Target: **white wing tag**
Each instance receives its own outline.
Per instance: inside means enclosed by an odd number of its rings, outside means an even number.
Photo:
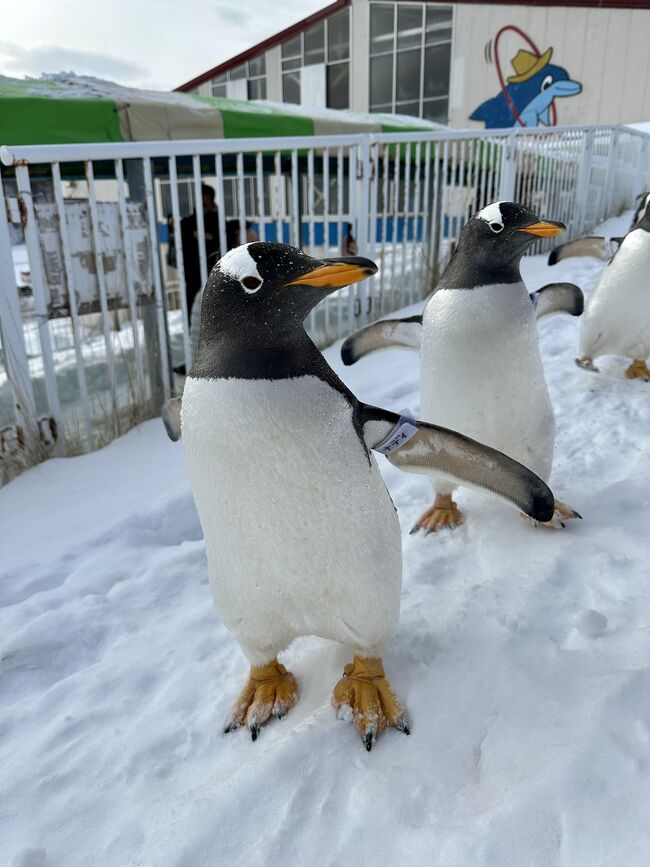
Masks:
[[[373,447],[373,450],[389,455],[407,442],[418,432],[417,423],[407,410],[401,412],[397,423],[385,438]]]

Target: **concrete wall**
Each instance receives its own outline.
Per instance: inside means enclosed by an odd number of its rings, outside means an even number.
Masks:
[[[499,94],[500,88],[494,57],[495,36],[503,26],[515,25],[527,34],[541,53],[553,47],[550,63],[565,68],[571,79],[583,85],[580,94],[555,99],[558,124],[583,124],[632,122],[650,119],[650,10],[456,4],[452,64],[450,104],[450,125],[459,128],[484,127],[483,122],[469,121],[469,115],[484,101]],[[499,55],[504,79],[514,73],[511,61],[520,48],[530,50],[521,36],[509,30],[499,40]],[[486,59],[486,44],[491,41],[492,59]]]

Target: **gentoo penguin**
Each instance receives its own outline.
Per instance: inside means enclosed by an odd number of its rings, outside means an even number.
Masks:
[[[555,421],[541,363],[535,319],[560,307],[578,315],[582,309],[582,292],[571,284],[552,284],[529,297],[520,273],[520,260],[527,247],[539,238],[559,234],[565,227],[560,223],[541,221],[531,210],[517,203],[496,202],[480,210],[464,227],[456,250],[424,310],[421,324],[411,319],[397,328],[403,341],[415,342],[419,330],[421,342],[421,414],[428,420],[460,430],[512,456],[546,480],[550,476],[554,447]],[[423,529],[429,532],[461,524],[464,518],[451,497],[457,483],[442,472],[433,475],[435,502],[417,521],[412,532]],[[370,334],[361,332],[343,348],[343,360],[350,364],[368,345]],[[557,500],[551,526],[564,526],[564,520],[579,515]]]
[[[549,253],[548,264],[551,266],[567,258],[587,256],[602,260],[609,260],[615,255],[623,241],[625,236],[599,236],[593,235],[576,238],[556,247]],[[648,192],[643,192],[636,197],[636,206],[630,227],[630,231],[641,217],[645,207]]]
[[[650,356],[650,193],[637,211],[639,216],[614,256],[604,269],[597,284],[588,301],[581,329],[578,365],[589,370],[597,371],[592,359],[605,355],[616,355],[631,358],[631,362],[625,373],[628,378],[640,378],[650,382],[650,370],[646,362]]]
[[[380,320],[358,330],[343,341],[341,348],[341,354],[344,364],[351,365],[368,354],[390,348],[405,348],[419,351],[421,346],[423,313],[404,318]],[[548,284],[529,295],[537,321],[555,314],[564,313],[574,316],[580,316],[584,309],[584,297],[580,288],[574,284],[564,282]]]
[[[211,271],[203,297],[198,351],[184,387],[181,409],[181,430],[190,481],[204,534],[211,587],[217,610],[250,662],[250,674],[225,731],[246,725],[254,741],[262,725],[273,716],[282,717],[297,700],[297,681],[278,660],[278,655],[298,636],[315,635],[349,645],[355,657],[334,689],[333,704],[353,719],[368,751],[386,725],[408,734],[405,710],[386,679],[381,656],[398,620],[401,579],[401,533],[396,513],[370,449],[381,451],[398,467],[416,472],[442,471],[448,477],[492,490],[538,520],[551,519],[554,499],[547,485],[522,465],[459,434],[359,402],[335,374],[304,331],[303,322],[313,306],[335,289],[363,279],[377,270],[372,262],[361,258],[317,260],[287,245],[253,242],[228,252]],[[165,414],[170,436],[177,438],[178,399]]]

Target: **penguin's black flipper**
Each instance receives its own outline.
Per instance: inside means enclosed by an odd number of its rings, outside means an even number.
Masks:
[[[175,442],[181,438],[181,411],[182,397],[176,397],[167,401],[162,408],[161,415],[163,421],[168,435],[171,440]]]
[[[438,472],[462,484],[487,490],[505,499],[535,520],[546,523],[553,517],[555,505],[554,495],[544,481],[523,465],[499,451],[451,430],[362,403],[360,410],[364,438],[368,447],[384,453],[395,466],[405,471],[426,474]]]
[[[608,260],[615,255],[624,239],[623,237],[585,236],[567,242],[552,249],[548,257],[548,265],[552,266],[567,258],[589,256],[603,261]]]
[[[350,335],[343,343],[341,349],[341,356],[344,364],[350,366],[364,356],[373,352],[393,347],[398,347],[419,350],[421,341],[422,314],[400,319],[391,319],[378,321],[362,328]]]
[[[551,283],[544,286],[535,292],[529,295],[535,311],[535,318],[539,320],[546,316],[558,313],[566,313],[573,316],[581,316],[584,310],[584,296],[581,289],[577,285],[570,283]]]

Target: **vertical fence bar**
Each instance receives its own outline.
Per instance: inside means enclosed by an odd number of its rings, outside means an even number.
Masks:
[[[356,150],[353,145],[349,145],[347,149],[348,155],[348,203],[347,216],[352,225],[352,229],[357,236],[359,235],[357,227],[354,223],[355,215],[357,211],[357,190],[356,167]],[[360,284],[356,284],[347,287],[348,295],[348,328],[351,333],[358,325],[356,319],[357,315],[361,313],[361,305],[358,299],[359,288]]]
[[[106,353],[109,382],[113,412],[113,418],[119,434],[121,428],[117,391],[110,312],[108,306],[108,289],[104,266],[99,216],[97,204],[92,160],[86,160],[85,166],[88,189],[91,232],[98,284],[102,324]]]
[[[201,285],[204,287],[207,281],[208,273],[206,250],[204,217],[203,206],[202,183],[200,159],[199,155],[192,156],[193,172],[193,181],[196,219],[197,223],[197,241],[198,247]],[[188,316],[191,320],[191,310],[188,310]]]
[[[186,370],[189,372],[191,365],[191,343],[189,337],[189,315],[182,243],[177,245],[176,253],[180,300],[183,329],[183,345]],[[170,187],[172,203],[172,215],[175,238],[181,238],[180,213],[177,172],[176,157],[171,155],[169,162]],[[205,246],[205,239],[202,244]],[[200,243],[199,238],[196,243]]]
[[[93,449],[95,445],[91,418],[90,405],[83,354],[82,334],[79,319],[73,273],[73,267],[68,228],[65,212],[62,184],[59,163],[55,161],[52,165],[52,174],[55,200],[59,222],[59,228],[65,279],[68,294],[69,306],[77,366],[77,377],[82,407],[82,414],[86,441],[89,449]]]
[[[426,288],[429,282],[427,265],[429,260],[429,231],[431,207],[430,196],[431,152],[431,140],[427,140],[425,144],[424,153],[424,182],[422,206],[421,250],[420,261],[420,298],[424,297],[426,293]]]
[[[401,305],[401,289],[399,293],[399,302],[396,302],[397,293],[396,284],[396,272],[397,244],[399,225],[399,203],[401,164],[401,144],[395,144],[394,159],[393,198],[392,250],[391,263],[390,297],[391,299],[392,309],[398,309]]]
[[[377,245],[376,241],[379,186],[378,176],[379,154],[379,145],[375,143],[370,145],[369,154],[368,170],[370,174],[369,181],[369,193],[368,242],[367,255],[376,263],[377,255]],[[368,315],[375,320],[380,313],[376,297],[378,279],[375,275],[370,282],[371,291],[368,296],[369,300]]]
[[[384,312],[385,296],[385,282],[387,267],[387,225],[389,205],[390,177],[390,155],[389,146],[386,144],[383,149],[382,160],[382,205],[381,228],[381,238],[380,242],[381,250],[381,260],[379,298],[379,315],[382,316]]]
[[[23,425],[28,437],[38,437],[37,413],[25,342],[20,304],[13,263],[13,259],[2,178],[0,173],[0,284],[4,288],[0,293],[0,327],[8,377],[18,421]]]
[[[307,161],[307,200],[308,242],[310,255],[315,255],[315,182],[314,159],[314,149],[310,148],[308,152]]]
[[[295,149],[291,151],[291,205],[290,224],[291,238],[290,243],[298,247],[302,246],[301,230],[302,226],[301,221],[301,212],[300,201],[301,197],[299,167],[298,162],[298,151]]]
[[[323,169],[322,173],[323,185],[323,224],[324,238],[323,245],[326,258],[329,254],[329,232],[330,186],[329,169],[329,147],[324,147],[322,155],[322,165]],[[331,314],[332,300],[330,295],[325,300],[325,331],[327,339],[330,339],[331,331]]]
[[[286,191],[282,174],[281,157],[281,152],[277,151],[274,155],[275,182],[276,232],[276,241],[281,244],[284,240],[284,216],[283,211],[287,211],[284,205],[286,197]]]
[[[239,245],[245,244],[247,240],[246,221],[245,186],[244,164],[242,152],[238,152],[236,159],[236,170],[237,174],[236,179],[237,199],[237,203],[239,227]]]
[[[440,228],[441,212],[440,189],[440,175],[443,167],[439,163],[439,147],[435,147],[435,156],[432,167],[433,173],[433,180],[432,211],[430,231],[429,258],[429,275],[430,289],[434,289],[434,284],[437,279],[438,273]]]
[[[56,447],[57,454],[62,455],[66,454],[64,423],[58,388],[52,344],[49,328],[47,284],[40,249],[38,228],[33,200],[29,170],[27,164],[18,164],[15,169],[19,199],[22,203],[25,216],[25,224],[24,229],[32,279],[32,287],[43,360],[45,388],[50,416],[54,418],[59,432]]]
[[[411,304],[411,281],[406,281],[407,265],[407,245],[409,230],[411,156],[411,150],[412,146],[409,142],[405,147],[404,182],[403,211],[403,223],[401,253],[400,305],[401,306],[408,300]]]
[[[258,205],[258,213],[259,219],[258,226],[259,230],[258,235],[261,242],[266,241],[266,225],[264,185],[263,156],[262,152],[258,152],[256,156],[256,185]]]
[[[342,220],[344,204],[344,152],[343,147],[339,147],[337,155],[337,214],[338,218],[337,233],[337,245],[340,252],[342,241]],[[343,290],[342,288],[337,291],[337,314],[338,318],[337,329],[337,335],[342,336],[344,330],[343,325]]]
[[[410,302],[413,303],[414,299],[419,297],[419,293],[416,293],[417,277],[418,241],[420,217],[420,205],[421,183],[420,179],[421,163],[421,142],[417,142],[415,146],[414,191],[413,218],[411,259]]]
[[[226,207],[224,185],[223,158],[221,153],[217,153],[215,157],[216,182],[217,190],[218,212],[219,236],[219,248],[221,256],[225,255],[228,249],[226,227]]]
[[[358,196],[357,209],[359,224],[358,239],[359,255],[367,257],[369,253],[369,228],[370,182],[371,169],[370,150],[370,136],[363,134],[360,139],[360,143],[354,148],[355,158],[355,176],[357,180],[357,192]],[[359,303],[359,325],[367,324],[370,305],[368,300],[371,296],[373,276],[357,284]]]
[[[166,315],[166,306],[163,291],[157,228],[151,161],[150,157],[144,157],[143,162],[146,201],[152,262],[154,293],[154,298],[156,307],[158,330],[158,338],[160,353],[160,362],[164,400],[169,399],[171,392]]]
[[[127,232],[129,224],[127,211],[123,164],[122,159],[115,159],[115,168],[118,191],[118,205],[127,288],[134,346],[134,355],[139,398],[143,407],[146,397],[144,381],[144,372],[138,324],[137,301],[133,277],[134,269],[131,253],[131,245],[127,236]]]

